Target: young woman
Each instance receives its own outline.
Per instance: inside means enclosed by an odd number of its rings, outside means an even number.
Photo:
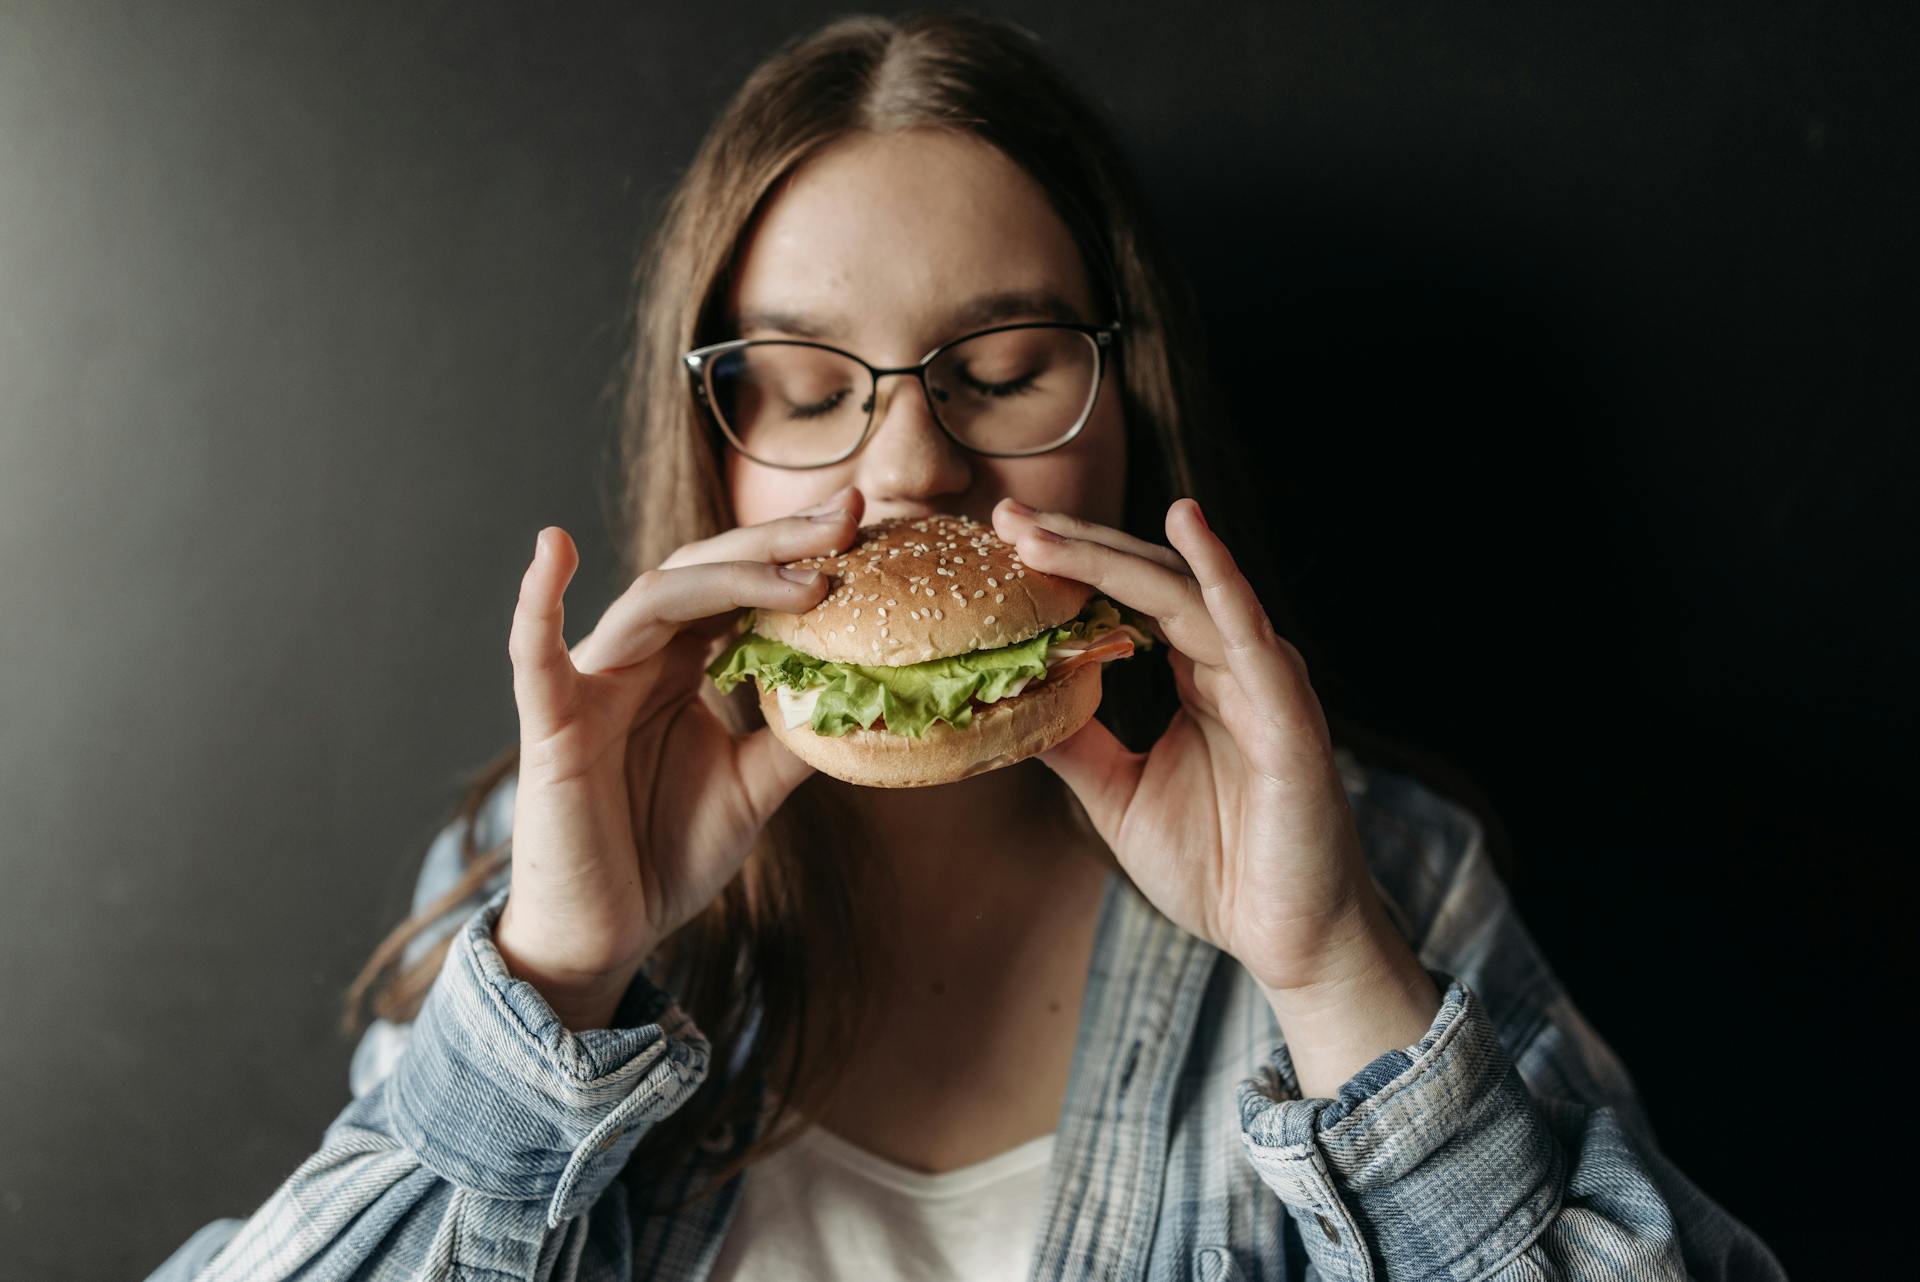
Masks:
[[[1195,495],[1215,494],[1193,448],[1211,429],[1201,353],[1171,268],[1144,228],[1140,199],[1099,121],[1019,31],[971,17],[837,21],[763,63],[718,121],[669,203],[643,276],[625,408],[632,565],[648,567],[571,650],[563,640],[563,600],[578,554],[564,530],[539,531],[508,639],[521,735],[427,855],[412,918],[381,948],[352,996],[387,981],[354,1063],[353,1099],[315,1152],[249,1220],[207,1225],[155,1277],[868,1278],[1742,1278],[1783,1276],[1763,1246],[1662,1157],[1624,1069],[1563,994],[1514,913],[1468,812],[1335,746],[1301,659]],[[759,725],[749,688],[723,701],[702,673],[742,609],[811,607],[828,583],[779,564],[848,546],[861,522],[939,511],[988,520],[1032,567],[1084,581],[1154,621],[1167,649],[1115,668],[1160,669],[1170,686],[1111,672],[1101,719],[1038,759],[941,788],[868,791],[813,774]],[[912,373],[888,373],[996,325],[1051,325],[1061,353],[1118,322],[1114,359],[1050,364],[1073,410],[1014,453],[982,453]],[[736,338],[817,342],[839,425],[770,460],[692,394],[682,356]]]

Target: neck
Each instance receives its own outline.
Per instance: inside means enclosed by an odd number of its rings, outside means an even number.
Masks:
[[[1064,882],[1091,875],[1089,861],[1102,869],[1112,862],[1103,844],[1085,823],[1064,784],[1036,759],[951,784],[915,789],[863,788],[834,783],[841,800],[870,836],[872,850],[897,894],[898,920],[934,928],[957,917],[972,918],[985,903],[1025,902]]]

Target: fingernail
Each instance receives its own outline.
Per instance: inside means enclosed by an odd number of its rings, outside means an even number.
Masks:
[[[778,571],[782,577],[800,584],[810,584],[816,581],[820,572],[816,569],[807,569],[798,567],[782,566]]]
[[[534,560],[538,561],[543,553],[543,549],[544,541],[542,537],[544,533],[544,529],[536,532],[534,548]]]
[[[1194,500],[1194,511],[1196,516],[1204,527],[1210,531],[1211,527],[1197,500]]]
[[[1008,496],[1003,501],[1011,512],[1024,516],[1030,516],[1034,515],[1034,509]]]
[[[825,496],[814,504],[802,508],[796,515],[806,515],[814,519],[831,518],[831,516],[844,511],[847,505],[844,501],[854,488],[852,484],[848,484]]]

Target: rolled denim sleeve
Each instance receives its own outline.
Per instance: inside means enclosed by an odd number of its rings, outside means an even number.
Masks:
[[[512,978],[492,940],[493,929],[508,893],[497,891],[457,936],[446,966],[415,1022],[410,1045],[390,1076],[384,1110],[396,1137],[439,1177],[461,1188],[494,1197],[545,1203],[548,1228],[585,1211],[620,1170],[647,1129],[679,1106],[705,1078],[710,1046],[668,994],[647,979],[631,985],[611,1029],[569,1032],[531,983]]]
[[[1565,996],[1525,931],[1477,839],[1460,862],[1421,957],[1443,1001],[1419,1042],[1379,1054],[1328,1098],[1304,1099],[1284,1043],[1236,1091],[1243,1143],[1256,1171],[1293,1217],[1318,1277],[1353,1282],[1440,1278],[1502,1282],[1544,1279],[1783,1279],[1786,1273],[1757,1237],[1699,1190],[1660,1153],[1626,1070]],[[1498,1020],[1490,1009],[1482,985],[1500,1000]]]

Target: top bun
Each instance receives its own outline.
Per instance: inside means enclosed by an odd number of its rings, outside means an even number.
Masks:
[[[820,569],[830,576],[830,590],[818,606],[799,614],[756,609],[753,630],[821,659],[874,666],[900,666],[1018,643],[1074,618],[1094,593],[1088,585],[1025,567],[1015,549],[997,536],[991,527],[964,516],[936,515],[917,518],[895,518],[859,528],[854,545],[843,553],[792,561],[791,566]]]

